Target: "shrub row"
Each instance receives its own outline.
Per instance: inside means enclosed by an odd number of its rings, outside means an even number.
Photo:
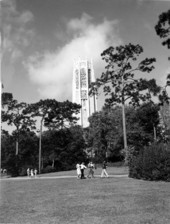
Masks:
[[[135,149],[131,150],[129,157],[129,177],[140,179],[149,180],[157,180],[170,181],[170,143],[169,145],[161,144],[152,144],[151,146],[145,147],[137,152]]]

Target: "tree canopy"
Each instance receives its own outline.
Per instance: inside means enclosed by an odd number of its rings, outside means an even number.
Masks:
[[[106,71],[102,73],[101,78],[98,78],[95,83],[92,83],[90,93],[91,94],[98,92],[98,89],[102,86],[106,97],[105,101],[107,105],[124,104],[126,100],[133,105],[139,105],[140,100],[146,100],[148,95],[144,95],[141,91],[148,89],[151,83],[154,88],[150,88],[150,92],[153,91],[155,95],[159,90],[157,87],[155,80],[149,81],[139,78],[137,79],[135,76],[136,72],[145,72],[150,73],[154,68],[153,63],[157,60],[154,58],[146,58],[138,63],[136,62],[139,55],[143,52],[143,48],[139,45],[134,45],[130,43],[130,44],[122,46],[114,47],[110,47],[104,51],[101,55],[103,60],[107,63],[106,68],[105,66]]]
[[[81,107],[81,106],[71,102],[67,101],[63,102],[59,102],[54,99],[47,99],[45,100],[40,100],[39,102],[32,104],[29,105],[24,112],[26,114],[31,114],[32,117],[41,117],[41,121],[44,122],[44,126],[48,127],[49,128],[59,128],[64,127],[73,123],[76,123],[77,119],[76,115],[79,111]]]
[[[165,40],[161,43],[166,46],[167,46],[168,49],[170,49],[170,37],[169,39],[170,33],[170,8],[167,12],[163,12],[163,13],[159,15],[159,19],[157,24],[156,24],[155,28],[157,35],[164,39]]]
[[[13,125],[15,128],[15,132],[14,132],[16,140],[16,156],[18,153],[19,135],[22,130],[29,130],[29,128],[34,129],[35,129],[35,121],[28,115],[24,113],[23,112],[27,106],[27,104],[23,102],[19,103],[18,102],[17,100],[14,100],[10,98],[11,99],[7,102],[6,107],[3,111],[2,109],[2,122],[7,122],[8,125]]]

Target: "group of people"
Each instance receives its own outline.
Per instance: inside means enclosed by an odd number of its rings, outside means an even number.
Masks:
[[[80,165],[78,162],[76,166],[77,174],[77,178],[80,179],[85,179],[84,171],[87,167],[83,164],[85,163],[83,161]]]
[[[77,174],[77,179],[86,179],[84,172],[84,170],[88,168],[88,171],[87,178],[94,178],[94,174],[95,164],[90,161],[86,167],[83,161],[80,165],[78,162],[76,166]],[[101,178],[105,177],[103,176],[109,177],[109,176],[106,170],[107,168],[107,163],[105,160],[102,165],[102,167]]]
[[[27,176],[30,177],[37,177],[37,174],[38,172],[36,168],[34,169],[32,169],[28,168],[27,171]]]
[[[1,174],[7,174],[7,169],[2,169],[1,167]]]

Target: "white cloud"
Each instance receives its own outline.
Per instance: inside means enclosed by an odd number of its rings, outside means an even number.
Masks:
[[[2,10],[1,9],[2,15],[2,32],[3,56],[8,56],[10,60],[10,62],[14,62],[14,61],[22,56],[23,48],[28,46],[34,34],[33,30],[27,27],[28,24],[33,21],[33,14],[29,11],[25,11],[21,12],[17,11],[15,1],[13,0],[5,0],[1,2]]]
[[[119,45],[121,41],[118,36],[117,30],[118,26],[118,21],[110,21],[105,19],[99,24],[93,24],[93,18],[87,14],[83,14],[80,19],[76,18],[69,21],[67,25],[67,30],[64,32],[71,34],[72,37],[68,43],[60,49],[53,52],[45,52],[43,55],[39,54],[32,56],[26,64],[30,78],[33,82],[37,84],[40,95],[44,98],[55,98],[58,100],[62,100],[71,99],[72,76],[73,64],[74,59],[79,58],[86,59],[93,59],[94,67],[96,76],[100,76],[104,68],[100,55],[104,50],[110,46]]]

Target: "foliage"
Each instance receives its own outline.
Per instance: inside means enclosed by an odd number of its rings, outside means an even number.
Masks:
[[[13,100],[13,97],[12,93],[4,92],[2,94],[2,105],[3,107],[9,103],[7,102],[9,102]]]
[[[149,73],[154,69],[153,62],[156,62],[155,58],[146,58],[136,65],[135,64],[138,56],[143,52],[143,48],[139,45],[127,44],[129,45],[122,46],[122,45],[115,48],[114,47],[110,47],[104,51],[101,55],[103,60],[107,63],[106,67],[106,72],[103,72],[101,78],[98,78],[95,83],[92,83],[90,93],[95,94],[102,85],[104,92],[108,98],[104,99],[107,105],[120,104],[124,104],[126,100],[133,105],[139,105],[140,100],[145,100],[149,97],[141,92],[149,88],[151,82],[143,79],[135,79],[135,72],[145,72]],[[149,90],[150,92],[154,90],[154,94],[158,93],[160,88],[154,88]],[[152,84],[155,84],[155,87],[157,87],[155,80],[152,80]]]
[[[170,37],[169,39],[170,31],[170,8],[167,12],[163,12],[163,13],[159,15],[159,19],[157,25],[155,27],[156,32],[159,37],[160,35],[160,38],[166,39],[161,43],[166,46],[167,46],[168,50],[170,47]]]
[[[83,131],[81,127],[79,126],[72,126],[70,129],[66,128],[58,130],[50,130],[43,133],[42,138],[42,149],[43,165],[44,167],[49,166],[53,167],[57,171],[63,170],[67,170],[75,168],[76,163],[79,162],[85,161],[87,160],[86,155],[84,151],[85,147],[85,142],[83,136]]]
[[[73,103],[67,100],[68,101],[60,102],[56,102],[56,104],[48,114],[48,115],[45,119],[45,126],[47,126],[49,128],[57,127],[61,128],[62,127],[66,127],[76,123],[78,119],[75,115],[79,113],[81,106],[75,103]]]
[[[46,167],[42,169],[42,173],[46,173],[55,172],[57,170],[53,167],[48,165],[47,167],[46,165]]]
[[[160,144],[155,144],[155,143],[151,145],[143,148],[137,149],[133,148],[129,154],[129,176],[135,178],[139,179],[152,180],[159,180],[170,181],[170,145]]]
[[[97,162],[101,162],[107,155],[111,160],[120,159],[121,156],[120,151],[122,147],[122,135],[121,114],[121,108],[117,107],[113,109],[105,108],[102,109],[104,110],[94,113],[89,119],[89,124],[90,122],[88,137],[88,146],[95,152],[95,156],[97,160]]]
[[[34,168],[38,166],[38,139],[34,132],[26,131],[22,131],[20,134],[20,153],[17,155],[15,155],[15,149],[14,151],[15,145],[14,146],[15,138],[14,134],[10,135],[6,133],[2,135],[1,144],[1,156],[2,162],[1,166],[7,169],[9,174],[13,176],[24,175],[26,175],[26,171],[27,167]]]
[[[170,105],[168,104],[164,104],[164,105],[160,107],[160,112],[163,124],[164,126],[165,124],[165,129],[169,129],[170,131]]]
[[[139,125],[141,125],[146,133],[153,133],[152,135],[154,136],[154,128],[156,129],[158,127],[159,121],[159,116],[158,112],[159,110],[159,106],[151,102],[147,103],[146,103],[142,105],[141,105],[139,109],[137,109],[137,116],[139,120]]]
[[[116,107],[112,108],[103,108],[103,110],[99,112],[94,113],[89,119],[90,124],[88,134],[88,145],[89,149],[93,150],[98,158],[99,161],[104,159],[107,151],[108,160],[112,161],[119,160],[123,159],[124,154],[123,147],[122,119],[121,109],[120,107]],[[135,108],[131,106],[126,106],[126,115],[127,137],[127,141],[130,148],[135,146],[136,147],[140,146],[141,147],[149,144],[149,143],[154,141],[154,128],[157,132],[157,138],[159,138],[159,115],[158,113],[159,107],[151,102],[142,104],[141,106]]]
[[[166,141],[170,141],[170,105],[169,103],[165,103],[161,106],[160,107],[160,112],[159,110],[160,118],[160,127],[163,141],[168,142]]]
[[[74,115],[78,113],[81,107],[81,106],[74,103],[72,103],[68,101],[63,102],[59,102],[54,99],[48,99],[44,100],[40,100],[39,102],[32,104],[29,105],[24,112],[26,113],[24,114],[31,114],[32,117],[41,117],[42,124],[43,122],[45,126],[52,129],[64,127],[71,124],[76,122],[77,121],[77,117],[75,116]]]
[[[166,84],[163,88],[162,86],[162,91],[160,93],[158,97],[159,101],[159,105],[162,106],[165,104],[169,104],[170,97],[168,95],[167,91],[167,87],[170,86],[170,74],[168,74],[166,80]]]
[[[147,145],[151,141],[153,141],[153,126],[146,133],[145,129],[146,131],[145,125],[146,127],[147,121],[145,120],[140,119],[143,118],[142,115],[142,108],[144,107],[143,103],[140,107],[135,108],[131,106],[130,107],[126,107],[126,117],[127,135],[127,139],[129,147],[129,148],[133,147],[137,147]],[[151,109],[147,107],[145,113],[147,113],[147,109]]]
[[[15,173],[17,172],[18,174],[18,170],[16,170],[15,161],[15,143],[14,143],[15,141],[13,137],[14,136],[9,135],[8,132],[3,132],[1,138],[1,166],[3,169],[7,169],[9,173],[10,172],[11,174],[11,171]]]
[[[51,130],[42,133],[42,151],[43,167],[42,172],[55,171],[74,169],[77,162],[87,162],[87,159],[85,151],[85,142],[83,136],[83,129],[79,126],[73,126],[69,129]],[[15,155],[14,144],[14,139],[15,139],[14,135],[9,135],[8,133],[4,133],[2,137],[2,167],[7,169],[9,174],[13,176],[26,175],[26,171],[28,167],[31,168],[38,168],[38,138],[34,132],[22,131],[20,134],[20,153],[17,155]]]
[[[26,174],[27,167],[34,168],[38,166],[38,138],[34,133],[30,131],[29,127],[34,128],[35,120],[32,119],[37,116],[41,117],[41,125],[40,129],[43,139],[42,153],[43,165],[45,166],[49,165],[58,170],[69,169],[73,167],[77,161],[75,160],[83,160],[87,158],[84,152],[84,148],[85,146],[82,131],[73,127],[69,129],[64,127],[68,125],[74,124],[77,120],[76,114],[79,110],[81,106],[68,101],[60,103],[55,100],[50,100],[42,100],[35,104],[30,104],[29,106],[25,103],[19,103],[15,100],[8,102],[6,112],[4,109],[2,116],[2,120],[10,125],[15,125],[16,129],[11,136],[4,133],[3,140],[3,154],[2,158],[3,160],[3,166],[7,168],[9,172],[13,175],[22,175]],[[43,122],[49,128],[49,132],[42,133],[42,128]],[[13,148],[14,147],[13,143],[16,139],[16,156]],[[20,150],[18,155],[17,143],[21,144],[20,145]],[[77,136],[76,138],[73,136]]]
[[[7,106],[7,110],[3,110],[2,115],[2,122],[7,122],[8,125],[14,125],[16,127],[17,131],[20,130],[25,130],[29,127],[31,127],[33,128],[34,123],[32,119],[29,119],[31,118],[22,112],[24,111],[27,106],[27,104],[23,102],[19,104],[17,100],[12,100],[10,101],[9,101]]]
[[[26,131],[27,129],[27,131],[31,130],[28,128],[35,129],[35,123],[33,119],[29,116],[28,115],[23,113],[23,112],[27,106],[27,104],[23,102],[19,104],[17,100],[11,100],[9,101],[8,101],[6,106],[7,106],[2,112],[2,122],[7,122],[8,125],[12,125],[15,127],[15,131],[14,133],[16,141],[16,156],[18,153],[18,147],[20,132],[24,130]]]
[[[125,163],[127,159],[127,152],[128,148],[127,139],[126,125],[125,108],[125,103],[127,102],[133,106],[139,106],[142,101],[151,101],[151,93],[155,95],[160,92],[160,88],[156,84],[156,80],[145,80],[141,78],[136,79],[136,73],[139,74],[139,72],[144,73],[150,73],[154,68],[153,63],[157,60],[154,58],[147,58],[137,63],[137,59],[142,52],[143,52],[143,48],[139,45],[134,45],[130,43],[127,45],[114,47],[110,47],[101,53],[102,59],[107,63],[106,68],[105,66],[106,71],[102,73],[101,77],[96,80],[97,81],[91,84],[91,88],[89,94],[97,94],[100,87],[102,87],[106,97],[105,100],[105,105],[109,107],[120,104],[122,105],[122,112],[123,134],[124,149]],[[148,90],[148,92],[145,91]]]
[[[75,115],[80,111],[81,106],[74,103],[72,103],[68,101],[63,102],[59,102],[54,99],[47,99],[45,100],[40,100],[39,102],[32,104],[29,105],[24,111],[25,114],[29,114],[32,117],[40,117],[40,121],[39,140],[40,144],[39,145],[39,149],[41,152],[42,133],[42,129],[43,125],[47,127],[51,130],[59,129],[64,128],[72,124],[75,124],[78,119]],[[50,149],[53,152],[49,155],[53,161],[53,165],[51,166],[54,166],[54,162],[56,157],[56,153],[54,150]],[[40,152],[39,165],[39,172],[41,172],[41,166],[42,168],[41,161],[41,154]]]
[[[159,105],[162,106],[165,104],[169,104],[170,97],[169,97],[167,92],[165,88],[164,90],[162,90],[161,94],[160,92],[158,99],[159,97]]]

